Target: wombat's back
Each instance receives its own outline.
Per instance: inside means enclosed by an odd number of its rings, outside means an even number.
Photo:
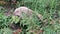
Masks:
[[[29,16],[27,17],[31,17],[32,13],[32,10],[26,7],[20,7],[16,9],[15,8],[14,15],[19,16],[23,18],[24,18],[24,15]],[[25,14],[23,14],[23,13],[24,13]]]

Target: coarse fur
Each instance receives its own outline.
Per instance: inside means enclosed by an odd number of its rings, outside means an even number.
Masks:
[[[26,7],[20,7],[16,9],[15,10],[13,14],[16,16],[20,16],[18,17],[24,18],[24,15],[29,16],[27,17],[31,17],[33,12],[32,10]],[[25,14],[23,14],[23,13],[24,13]]]
[[[35,16],[36,14],[38,18],[42,20],[43,18],[41,14],[37,13],[34,12],[34,11],[24,6],[18,8],[16,8],[13,14],[16,16],[18,16],[22,18],[26,17],[24,16],[26,13],[26,16],[31,17],[33,17],[31,16],[35,13]],[[24,13],[24,15],[21,14]]]

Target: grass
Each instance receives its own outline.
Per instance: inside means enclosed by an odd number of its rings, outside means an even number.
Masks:
[[[22,33],[20,34],[25,34],[23,33],[30,34],[60,34],[60,21],[59,23],[60,17],[60,0],[20,0],[22,1],[18,0],[17,2],[17,6],[15,7],[21,7],[23,5],[31,9],[35,12],[41,14],[43,17],[43,21],[40,21],[36,16],[35,14],[33,18],[32,16],[32,19],[28,19],[27,17],[19,22],[19,18],[18,17],[14,17],[13,15],[8,17],[3,14],[5,13],[7,9],[3,8],[5,7],[1,8],[2,6],[0,8],[0,34],[14,34],[12,32],[14,31],[9,31],[12,29],[9,28],[9,24],[14,22],[15,23],[20,23],[21,29],[22,29]],[[13,9],[11,9],[12,11],[13,13]],[[25,27],[26,27],[26,28],[25,29]],[[7,31],[7,29],[8,29],[8,30]],[[31,31],[32,31],[32,32],[31,33]]]

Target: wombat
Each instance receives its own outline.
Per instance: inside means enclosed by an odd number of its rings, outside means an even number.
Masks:
[[[32,17],[34,13],[34,11],[24,6],[21,7],[17,8],[16,8],[13,14],[16,16],[18,16],[22,18],[26,17],[24,15],[25,15],[29,17]],[[37,15],[38,18],[42,20],[42,18],[43,18],[41,14],[37,13],[34,14]],[[24,14],[23,16],[23,12]]]
[[[31,17],[35,18],[33,17],[34,11],[28,8],[23,6],[23,7],[16,8],[14,12],[13,13],[14,16],[18,16],[23,19],[24,17],[25,19],[25,16],[29,17],[30,20]],[[38,13],[35,13],[35,14],[38,18],[42,20],[42,15]],[[12,25],[9,27],[12,27],[14,29],[16,25],[14,23],[9,25]],[[24,14],[23,15],[23,13],[24,13]],[[17,25],[18,25],[18,24],[17,23]]]
[[[18,17],[24,18],[26,16],[31,17],[33,12],[32,10],[26,7],[20,7],[16,9],[15,10],[13,14],[16,16],[20,16]]]

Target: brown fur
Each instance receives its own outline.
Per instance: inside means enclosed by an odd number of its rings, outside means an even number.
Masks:
[[[20,7],[16,9],[15,10],[13,14],[16,16],[20,16],[18,17],[24,18],[24,15],[25,14],[27,15],[25,16],[31,17],[32,15],[33,10],[32,12],[32,10],[26,7]],[[23,14],[21,13],[25,13]]]
[[[32,17],[33,13],[34,13],[33,10],[32,10],[28,8],[23,6],[23,7],[16,8],[13,14],[16,16],[18,16],[22,18],[23,18],[25,17],[21,14],[24,13],[27,15],[25,16]],[[43,20],[43,18],[41,14],[37,13],[35,13],[39,19]]]

